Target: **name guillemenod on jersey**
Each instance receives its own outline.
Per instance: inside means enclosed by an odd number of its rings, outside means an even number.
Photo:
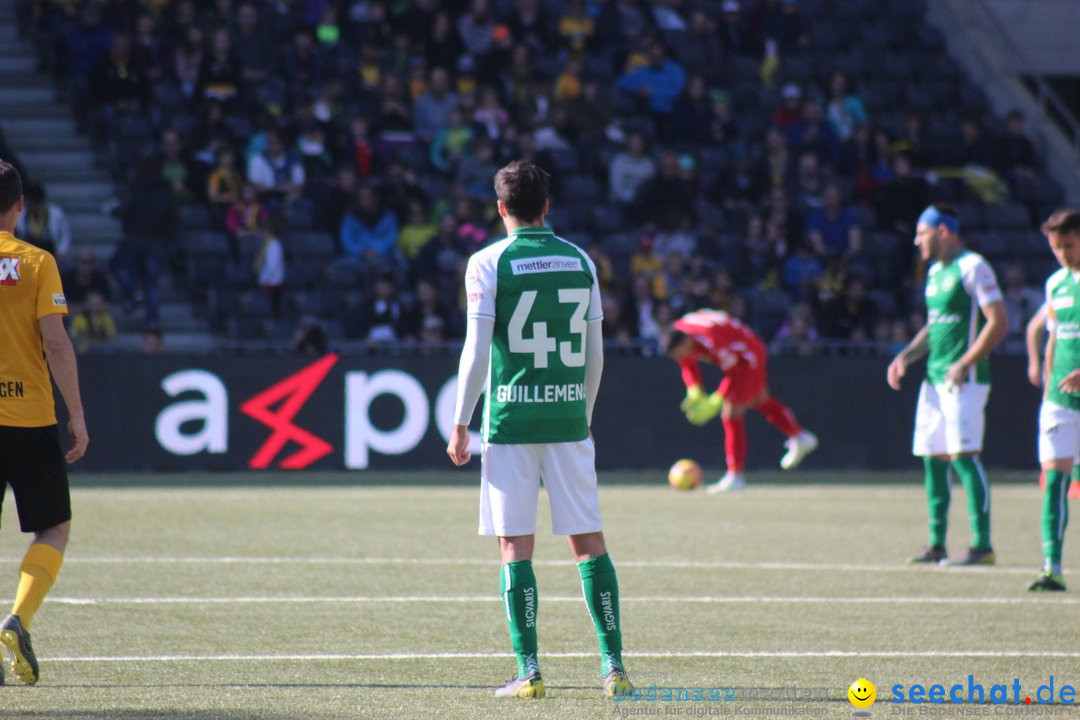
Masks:
[[[584,383],[570,384],[538,385],[497,385],[495,394],[497,402],[504,403],[544,403],[581,401],[585,399],[585,387]]]

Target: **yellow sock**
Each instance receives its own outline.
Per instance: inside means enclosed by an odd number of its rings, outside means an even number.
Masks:
[[[20,580],[12,613],[19,616],[23,626],[28,629],[34,615],[40,607],[46,595],[51,588],[60,569],[63,559],[63,554],[53,546],[42,543],[36,543],[31,545],[24,557],[20,570]]]

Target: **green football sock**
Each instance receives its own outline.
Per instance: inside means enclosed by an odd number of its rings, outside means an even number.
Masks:
[[[960,478],[967,494],[969,519],[972,536],[972,545],[975,549],[986,550],[991,548],[990,535],[990,499],[988,479],[980,460],[975,456],[965,456],[952,461],[951,466]]]
[[[605,675],[612,670],[623,670],[621,654],[622,642],[619,614],[619,593],[616,573],[608,553],[577,563],[582,582],[583,594],[596,630],[601,654],[601,674]]]
[[[512,647],[515,653],[518,666],[518,677],[525,677],[532,673],[539,671],[537,656],[537,624],[538,594],[531,559],[508,563],[502,566],[500,577],[500,587],[507,619]]]
[[[924,457],[925,483],[929,515],[929,545],[937,547],[945,547],[951,492],[948,475],[949,462],[931,457]]]
[[[1045,471],[1046,481],[1043,500],[1042,523],[1043,551],[1046,565],[1050,567],[1061,567],[1065,528],[1069,520],[1068,493],[1071,477],[1061,471]]]

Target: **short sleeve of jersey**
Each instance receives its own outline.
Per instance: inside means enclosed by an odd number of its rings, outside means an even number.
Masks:
[[[583,253],[592,277],[592,284],[590,298],[590,302],[586,317],[587,322],[597,322],[603,319],[602,301],[596,268],[594,262],[588,255]]]
[[[495,293],[497,282],[497,264],[491,261],[487,253],[477,253],[472,256],[468,262],[465,279],[465,286],[468,317],[480,317],[495,318]]]
[[[1053,292],[1057,285],[1058,281],[1059,273],[1054,273],[1047,280],[1045,286],[1045,307],[1047,315],[1047,332],[1052,334],[1055,328],[1056,322],[1056,313],[1053,306],[1052,298]]]
[[[979,307],[985,307],[992,303],[1002,300],[1002,295],[992,267],[985,259],[978,257],[976,261],[963,268],[962,275],[964,287],[976,301]]]
[[[64,294],[57,266],[53,256],[46,253],[38,269],[37,296],[37,315],[39,319],[48,315],[57,314],[67,315],[68,311],[66,298]]]

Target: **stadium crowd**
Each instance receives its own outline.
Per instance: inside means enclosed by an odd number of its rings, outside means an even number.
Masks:
[[[998,121],[945,52],[943,39],[923,19],[925,2],[876,0],[230,0],[38,1],[24,7],[24,25],[110,169],[119,190],[124,231],[109,268],[121,302],[144,308],[149,329],[159,328],[157,276],[172,271],[221,328],[241,337],[274,336],[317,350],[335,337],[434,343],[463,334],[461,278],[468,255],[499,234],[491,179],[510,159],[530,159],[551,172],[554,200],[549,221],[557,233],[585,247],[597,264],[604,289],[605,336],[614,343],[654,345],[682,312],[705,306],[726,309],[780,344],[803,352],[822,340],[871,341],[891,348],[907,341],[920,322],[922,268],[911,244],[914,220],[929,201],[957,205],[967,236],[996,263],[1018,318],[1033,312],[1029,281],[1040,283],[1047,259],[1015,241],[1061,194],[1044,175],[1019,112]],[[86,258],[72,251],[70,277]]]

